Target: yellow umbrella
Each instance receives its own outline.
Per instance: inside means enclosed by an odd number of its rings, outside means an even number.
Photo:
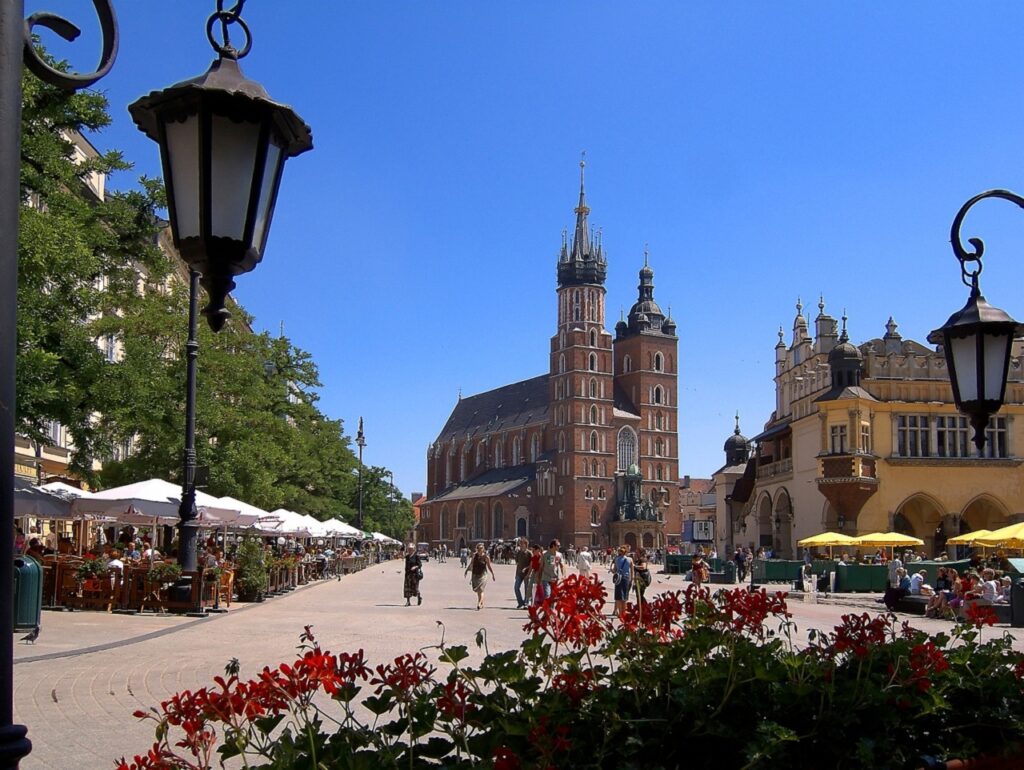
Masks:
[[[840,533],[830,532],[825,532],[821,534],[799,540],[797,545],[801,547],[827,547],[829,550],[829,558],[832,559],[832,548],[836,546],[844,546],[854,544],[854,538]]]
[[[798,541],[797,545],[801,547],[823,547],[849,545],[854,544],[855,538],[838,533],[830,532],[824,532]]]
[[[887,532],[885,533],[872,533],[854,538],[852,545],[865,546],[887,547],[910,546],[919,546],[924,545],[924,541],[918,538],[900,533],[894,532]]]
[[[1019,522],[993,531],[974,542],[985,546],[994,547],[1000,546],[1010,548],[1024,548],[1024,522]]]
[[[989,529],[981,529],[947,539],[947,544],[952,545],[974,545],[976,540],[983,539],[992,534]]]

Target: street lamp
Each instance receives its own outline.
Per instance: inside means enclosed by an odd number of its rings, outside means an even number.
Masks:
[[[218,57],[205,74],[140,98],[127,108],[138,128],[160,146],[173,242],[190,269],[189,328],[187,345],[186,420],[182,498],[179,510],[179,560],[184,571],[196,571],[195,426],[198,284],[207,290],[209,301],[203,312],[213,332],[220,331],[230,314],[225,307],[226,295],[235,287],[234,276],[251,271],[262,259],[285,160],[312,148],[311,130],[290,107],[272,101],[261,85],[244,77],[237,62],[251,50],[251,34],[240,14],[245,0],[236,0],[233,8],[224,10],[224,0],[217,0],[217,10],[207,21],[207,36]],[[229,28],[236,24],[246,40],[240,50],[230,43]],[[219,22],[224,43],[218,42],[213,31]]]
[[[979,238],[967,239],[975,250],[969,252],[964,246],[960,232],[965,215],[976,203],[989,198],[1005,199],[1024,209],[1024,198],[1008,190],[996,189],[976,195],[965,203],[954,218],[951,229],[951,245],[961,267],[962,280],[971,290],[966,305],[950,316],[946,323],[928,336],[930,343],[942,343],[955,403],[959,411],[967,416],[974,431],[973,442],[981,453],[984,449],[986,429],[990,416],[998,411],[1003,404],[1012,343],[1024,328],[1004,311],[989,304],[980,292],[979,277],[983,267],[981,261],[985,243]]]
[[[358,466],[358,499],[357,522],[356,527],[361,530],[363,527],[363,462],[362,458],[363,450],[366,445],[363,429],[363,418],[360,416],[356,440],[359,451]]]
[[[25,20],[23,0],[3,0],[0,4],[0,405],[0,510],[0,526],[5,534],[0,540],[0,768],[15,768],[32,749],[25,726],[13,723],[13,539],[10,535],[14,521],[15,426],[17,338],[18,234],[22,196],[20,172],[21,162],[22,62],[39,78],[50,85],[73,91],[90,86],[110,71],[118,51],[118,33],[115,14],[110,0],[92,0],[100,26],[102,41],[100,60],[95,71],[83,74],[60,71],[54,68],[35,50],[32,41],[34,26],[45,27],[71,42],[81,31],[67,19],[51,13],[37,13]]]

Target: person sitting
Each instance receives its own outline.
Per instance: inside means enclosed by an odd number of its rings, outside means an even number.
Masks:
[[[37,538],[32,538],[28,543],[28,545],[25,551],[25,555],[28,555],[41,562],[44,555],[44,552],[41,541]]]
[[[124,563],[121,557],[121,552],[115,549],[111,549],[109,561],[107,563],[108,570],[115,569],[123,571],[124,567]]]
[[[995,600],[996,603],[1009,603],[1010,599],[1011,588],[1012,582],[1010,576],[1003,576],[1000,580],[1000,589]]]
[[[887,587],[883,598],[883,602],[889,611],[895,611],[895,606],[897,602],[909,593],[911,583],[906,571],[903,567],[897,567],[895,577],[896,585],[891,585]]]
[[[932,588],[925,583],[927,575],[925,570],[921,570],[910,576],[910,595],[921,595],[930,596],[933,592]]]

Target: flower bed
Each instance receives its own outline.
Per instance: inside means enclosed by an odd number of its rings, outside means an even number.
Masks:
[[[561,582],[543,605],[532,608],[525,630],[532,632],[518,649],[487,654],[478,667],[467,666],[465,646],[437,645],[441,674],[421,651],[372,668],[362,652],[333,654],[323,649],[307,626],[301,638],[302,657],[245,681],[234,662],[212,687],[184,692],[137,717],[155,722],[157,739],[148,753],[120,763],[121,770],[156,768],[208,768],[241,753],[247,767],[316,768],[492,767],[501,769],[611,767],[675,768],[922,767],[926,756],[942,758],[1021,754],[1024,731],[1024,654],[1013,651],[1007,634],[982,642],[979,629],[992,620],[981,612],[948,634],[930,636],[889,615],[846,615],[832,632],[811,632],[807,646],[795,646],[784,593],[697,589],[665,593],[643,606],[631,605],[615,620],[603,616],[606,594],[599,581],[572,577]],[[375,718],[367,722],[357,717],[357,699]],[[326,708],[312,701],[322,691],[333,700]],[[476,644],[486,647],[482,631]]]

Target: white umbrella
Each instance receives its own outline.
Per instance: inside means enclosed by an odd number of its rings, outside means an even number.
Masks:
[[[75,500],[72,506],[76,512],[111,516],[126,523],[151,523],[154,519],[174,522],[178,520],[181,497],[181,487],[161,479],[151,479],[105,490]],[[236,519],[239,513],[237,508],[222,507],[217,498],[196,490],[196,506],[202,522],[203,516],[219,525],[223,519]]]
[[[283,535],[296,535],[302,537],[310,537],[309,524],[301,514],[281,508],[271,511],[271,517],[277,517],[279,524],[269,533]]]

